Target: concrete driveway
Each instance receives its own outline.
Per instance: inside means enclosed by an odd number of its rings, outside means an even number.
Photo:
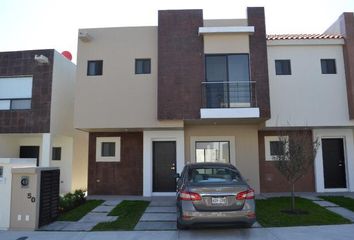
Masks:
[[[200,230],[178,231],[128,231],[106,232],[32,232],[10,231],[0,231],[0,240],[16,240],[22,237],[28,237],[27,240],[45,240],[49,239],[54,240],[92,240],[103,239],[116,240],[120,239],[129,240],[175,240],[179,239],[192,240],[210,240],[219,239],[228,240],[241,239],[264,240],[296,240],[300,239],[323,240],[352,240],[354,235],[354,224],[349,224],[345,225],[332,225],[320,226],[298,227],[268,228],[234,229],[214,229]]]

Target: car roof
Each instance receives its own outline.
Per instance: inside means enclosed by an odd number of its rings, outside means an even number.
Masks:
[[[208,162],[204,162],[202,163],[191,163],[187,165],[190,168],[208,167],[220,167],[236,169],[237,171],[237,168],[233,165],[228,163],[224,163]]]

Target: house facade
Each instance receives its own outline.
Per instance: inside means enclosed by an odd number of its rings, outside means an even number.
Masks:
[[[322,143],[314,165],[296,186],[296,191],[354,191],[354,152],[352,111],[354,88],[353,60],[354,22],[353,13],[346,13],[323,35],[266,35],[264,8],[247,8],[247,19],[204,20],[202,10],[166,10],[158,12],[158,26],[85,29],[79,29],[78,53],[76,83],[74,127],[88,134],[88,194],[157,195],[172,195],[175,191],[175,173],[180,173],[186,163],[210,161],[229,162],[236,165],[256,192],[272,192],[287,191],[289,186],[273,165],[272,157],[274,150],[271,145],[276,144],[279,130],[286,131],[289,136],[300,131],[307,134],[309,140],[304,144],[311,144],[313,139],[319,138]],[[338,169],[329,173],[330,167],[336,165]]]
[[[35,165],[45,167],[60,167],[60,192],[69,192],[74,189],[86,187],[85,170],[80,170],[80,159],[85,163],[87,151],[83,151],[81,145],[84,133],[73,129],[74,84],[75,80],[76,66],[70,61],[53,49],[44,50],[38,50],[7,52],[0,52],[0,181],[0,185],[10,183],[12,179],[5,179],[12,174],[6,171],[12,171],[4,165],[18,163],[24,165],[32,163],[35,158]],[[75,155],[76,161],[73,161]]]

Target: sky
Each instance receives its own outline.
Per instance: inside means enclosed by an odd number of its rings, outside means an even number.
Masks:
[[[322,33],[344,12],[354,12],[354,0],[224,0],[94,0],[0,0],[0,51],[9,51],[53,48],[61,52],[68,49],[73,55],[73,61],[76,62],[77,42],[78,29],[83,28],[132,26],[146,26],[157,25],[157,11],[167,9],[203,9],[204,19],[246,18],[246,7],[261,6],[265,8],[267,34],[301,33]]]

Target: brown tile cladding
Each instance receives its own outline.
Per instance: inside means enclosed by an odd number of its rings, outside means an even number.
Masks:
[[[158,18],[158,117],[159,120],[185,119],[200,119],[201,97],[201,83],[204,79],[204,48],[202,36],[198,36],[198,28],[203,26],[203,14],[202,10],[166,10],[159,11]]]
[[[250,35],[249,41],[250,51],[250,63],[251,81],[256,81],[256,97],[258,106],[260,109],[260,117],[266,119],[270,119],[270,107],[269,84],[268,69],[267,56],[266,33],[264,7],[247,7],[248,26],[255,26],[255,31],[253,35]]]
[[[341,15],[339,19],[340,23],[341,34],[343,35],[345,41],[345,45],[343,47],[343,52],[345,69],[347,89],[347,94],[349,113],[349,118],[354,120],[354,16],[352,12],[346,12]]]
[[[290,186],[285,178],[279,172],[274,165],[274,162],[270,161],[265,161],[265,149],[264,136],[277,136],[279,133],[276,131],[258,131],[259,150],[260,186],[260,192],[286,192],[290,191]],[[308,171],[305,176],[296,183],[295,187],[295,191],[300,192],[314,192],[315,189],[314,169],[312,165]],[[303,131],[307,131],[308,137],[308,144],[311,148],[312,140],[312,131],[308,130]],[[287,134],[291,139],[291,133],[295,131],[288,131]]]
[[[32,108],[28,110],[0,110],[0,133],[45,133],[50,131],[50,113],[52,81],[53,59],[54,50],[47,49],[49,50],[38,50],[9,52],[0,52],[0,77],[18,76],[22,75],[33,76],[32,99]],[[51,64],[39,66],[34,60],[34,54],[47,56]]]
[[[88,188],[89,194],[120,195],[142,195],[143,189],[143,132],[106,132],[104,133],[89,133],[89,145]],[[121,137],[121,162],[96,162],[96,137],[114,137],[116,136]],[[100,182],[96,182],[99,178]]]

